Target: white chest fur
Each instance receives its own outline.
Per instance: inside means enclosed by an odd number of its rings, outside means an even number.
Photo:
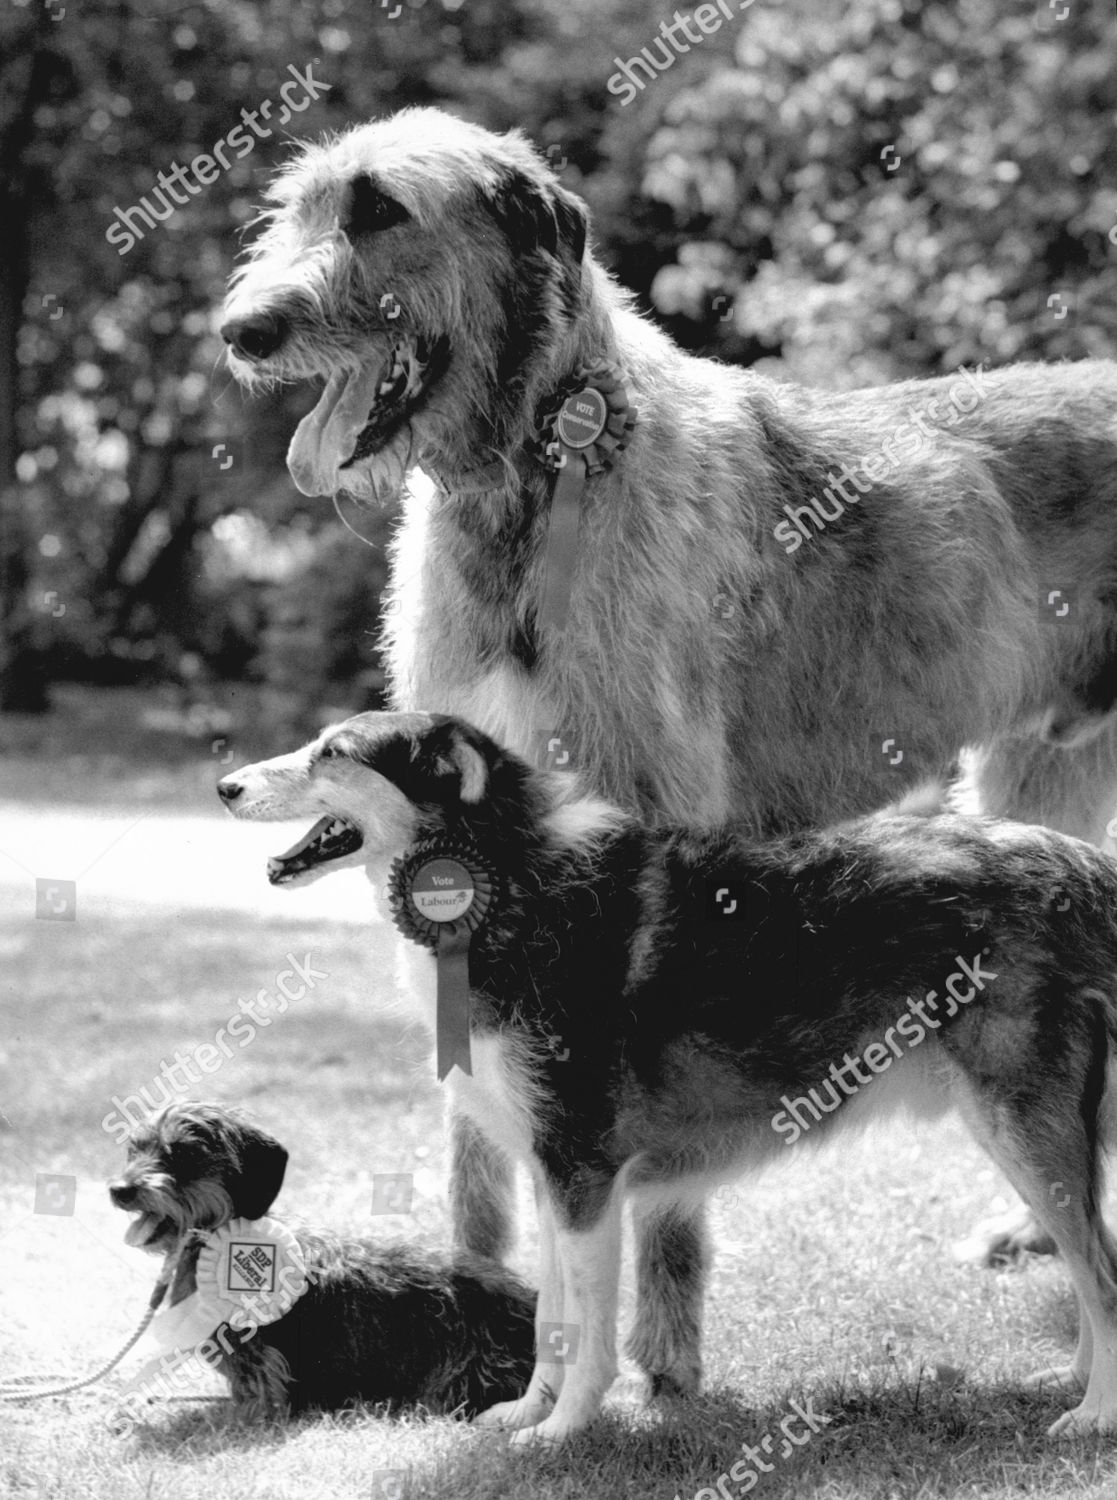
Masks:
[[[456,1109],[472,1118],[485,1135],[519,1161],[530,1164],[532,1159],[533,1122],[536,1111],[529,1073],[523,1065],[523,1049],[519,1041],[504,1034],[473,1038],[471,1045],[472,1076],[467,1077],[456,1069],[449,1079]]]
[[[518,1038],[505,1034],[471,1038],[471,1077],[453,1069],[448,1082],[455,1108],[473,1119],[484,1134],[521,1162],[530,1159],[535,1102],[524,1060],[524,1045]],[[431,952],[397,933],[395,960],[395,977],[398,1003],[406,1016],[422,1025],[433,1039],[436,1021],[436,962]]]

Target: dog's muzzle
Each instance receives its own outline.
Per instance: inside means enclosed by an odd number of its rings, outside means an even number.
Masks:
[[[149,1199],[138,1186],[124,1178],[109,1185],[109,1197],[114,1206],[134,1216],[125,1232],[124,1242],[132,1248],[155,1249],[164,1243],[170,1243],[177,1239],[178,1227],[173,1217],[161,1213],[152,1207]]]
[[[391,343],[383,360],[332,373],[316,406],[297,427],[288,452],[288,468],[298,489],[307,496],[333,494],[353,481],[346,471],[380,451],[421,406],[448,364],[449,348],[447,339],[403,338]]]
[[[342,858],[357,851],[362,846],[363,836],[356,826],[339,817],[323,817],[291,848],[283,854],[268,859],[268,881],[274,885],[287,884],[320,865]]]

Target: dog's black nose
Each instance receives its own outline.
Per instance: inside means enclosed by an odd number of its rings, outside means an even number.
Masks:
[[[288,328],[286,320],[279,315],[260,314],[228,321],[221,327],[221,336],[239,356],[249,360],[263,360],[275,353],[286,339]]]
[[[111,1201],[116,1207],[127,1208],[134,1202],[137,1190],[134,1185],[124,1181],[119,1181],[110,1184],[108,1190]]]
[[[224,778],[217,783],[217,793],[226,804],[231,803],[239,798],[243,790],[240,784],[229,778]]]

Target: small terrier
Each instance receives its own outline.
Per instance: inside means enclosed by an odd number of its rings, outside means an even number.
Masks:
[[[335,1410],[364,1402],[471,1416],[500,1399],[513,1399],[529,1381],[533,1367],[535,1298],[524,1284],[500,1266],[461,1256],[449,1262],[411,1250],[289,1225],[304,1258],[307,1289],[284,1315],[246,1337],[226,1325],[217,1368],[228,1381],[239,1416],[280,1418],[310,1410]],[[238,1218],[256,1220],[267,1213],[281,1186],[289,1154],[279,1142],[234,1111],[211,1103],[173,1103],[132,1133],[124,1173],[108,1186],[112,1204],[138,1216],[126,1232],[126,1243],[167,1257],[178,1254],[166,1305],[174,1307],[197,1290],[195,1271],[206,1233]]]

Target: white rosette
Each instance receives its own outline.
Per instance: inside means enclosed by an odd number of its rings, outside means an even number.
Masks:
[[[256,1220],[236,1219],[207,1234],[196,1264],[197,1298],[213,1329],[226,1321],[239,1331],[276,1322],[288,1313],[308,1286],[303,1254],[291,1229],[273,1218],[265,1217]]]
[[[148,1356],[140,1369],[124,1384],[126,1394],[165,1393],[164,1387],[175,1385],[178,1367],[194,1353],[211,1365],[218,1357],[219,1344],[213,1338],[225,1323],[237,1334],[236,1344],[245,1343],[261,1326],[283,1318],[309,1286],[303,1254],[290,1228],[267,1216],[256,1220],[236,1219],[213,1231],[200,1233],[204,1241],[195,1268],[196,1290],[175,1305],[156,1313],[140,1347]]]

